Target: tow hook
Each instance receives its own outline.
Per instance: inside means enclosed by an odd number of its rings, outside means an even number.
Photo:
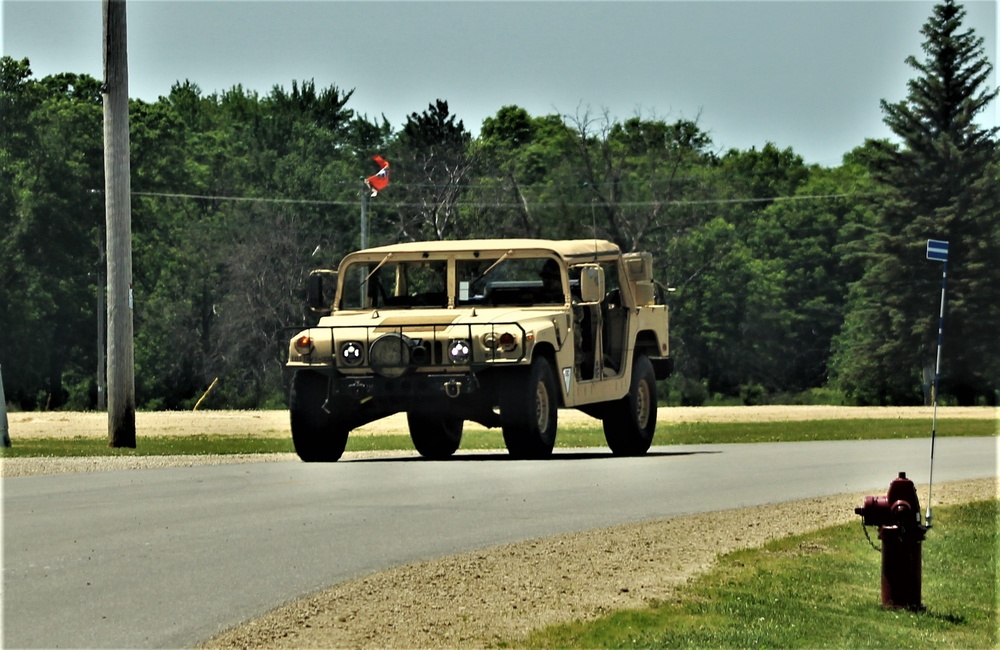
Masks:
[[[462,387],[462,383],[456,380],[452,379],[444,383],[444,389],[447,396],[451,398],[457,398],[460,394]]]
[[[356,381],[347,386],[353,398],[360,400],[369,392],[369,387],[364,382]]]

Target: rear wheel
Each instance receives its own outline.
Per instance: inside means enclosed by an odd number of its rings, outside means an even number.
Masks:
[[[534,358],[529,368],[520,369],[505,381],[501,389],[500,417],[504,440],[510,455],[516,458],[540,459],[550,456],[554,447],[557,426],[558,396],[552,366],[544,357]]]
[[[651,363],[646,355],[638,355],[634,361],[629,392],[621,399],[609,404],[603,420],[603,426],[606,440],[613,454],[624,456],[637,456],[645,454],[651,445],[655,431],[657,411],[657,402],[655,374]]]
[[[346,405],[331,396],[328,403],[328,377],[315,372],[299,370],[294,375],[292,379],[289,404],[292,439],[296,452],[301,459],[307,462],[336,462],[342,455],[346,446],[349,430],[345,425],[339,424],[338,413],[343,411]]]
[[[406,414],[411,439],[419,454],[427,458],[440,460],[452,456],[459,447],[461,442],[464,422],[459,418],[415,411],[411,411]]]

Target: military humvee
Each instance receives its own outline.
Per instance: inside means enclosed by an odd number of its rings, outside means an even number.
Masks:
[[[598,240],[498,239],[407,243],[366,249],[346,255],[337,271],[315,270],[309,276],[309,306],[321,315],[317,325],[297,333],[290,341],[287,367],[294,369],[290,394],[291,433],[296,451],[304,461],[336,461],[343,453],[350,430],[388,415],[405,411],[413,445],[424,458],[445,459],[459,449],[465,420],[500,429],[511,457],[531,459],[549,457],[554,447],[559,407],[575,408],[602,420],[607,443],[615,455],[642,455],[650,448],[657,420],[656,380],[670,375],[667,306],[656,303],[650,253],[622,253],[614,243]]]

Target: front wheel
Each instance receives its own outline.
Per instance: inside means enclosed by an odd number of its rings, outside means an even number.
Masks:
[[[500,402],[500,417],[504,440],[509,453],[515,458],[536,459],[547,458],[553,451],[557,427],[558,393],[551,364],[544,358],[539,357],[534,359],[529,367],[512,372],[501,387]]]
[[[289,403],[292,440],[296,451],[301,460],[308,462],[335,462],[342,456],[346,445],[349,429],[338,421],[338,411],[342,411],[345,406],[329,396],[327,377],[316,372],[300,370],[295,372],[292,380]]]
[[[459,447],[461,442],[464,422],[460,418],[413,411],[409,411],[406,416],[411,439],[417,451],[426,458],[440,460],[452,456]]]
[[[615,402],[610,403],[602,422],[606,440],[613,454],[621,456],[637,456],[644,455],[651,445],[655,431],[657,412],[657,402],[655,374],[651,361],[644,355],[639,355],[634,360],[629,391],[627,395]]]

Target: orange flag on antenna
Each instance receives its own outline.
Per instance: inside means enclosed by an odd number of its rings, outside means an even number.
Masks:
[[[366,178],[366,182],[372,189],[371,197],[376,196],[378,192],[384,189],[389,184],[389,163],[379,155],[375,155],[372,159],[380,166],[380,170],[375,174]]]

